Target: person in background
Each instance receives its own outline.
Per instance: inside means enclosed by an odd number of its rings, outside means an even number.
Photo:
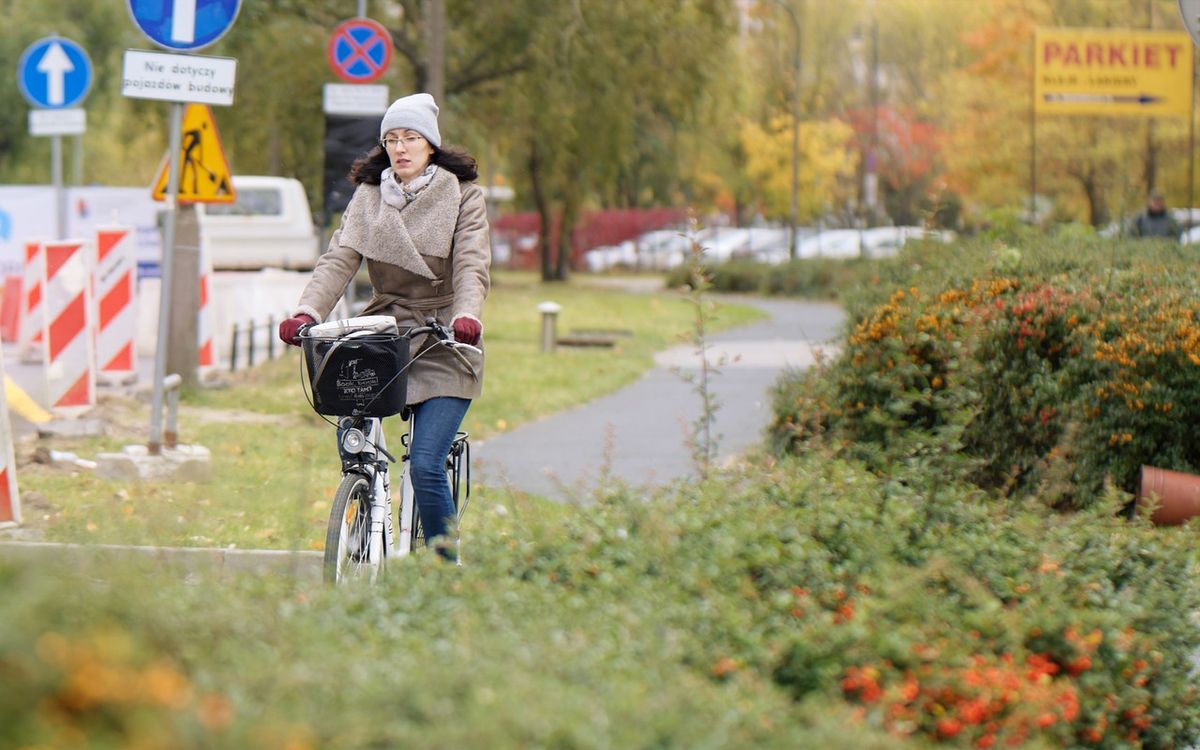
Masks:
[[[461,148],[443,146],[437,119],[439,108],[430,94],[418,93],[395,100],[387,110],[380,124],[380,141],[351,166],[350,179],[357,187],[325,254],[319,259],[291,317],[280,324],[279,337],[288,344],[298,345],[298,332],[305,326],[324,321],[365,259],[374,296],[359,315],[392,315],[402,330],[422,325],[429,316],[451,329],[456,341],[480,347],[477,351],[466,350],[474,373],[467,372],[450,350],[419,339],[413,341],[413,364],[408,372],[407,403],[413,414],[410,471],[425,538],[444,558],[457,559],[454,505],[444,468],[449,450],[471,400],[480,396],[483,372],[481,309],[490,286],[490,248],[488,219],[475,158]],[[422,355],[423,344],[434,348]]]
[[[1179,241],[1182,230],[1179,224],[1171,215],[1166,206],[1165,196],[1159,191],[1152,191],[1148,197],[1146,210],[1136,217],[1130,229],[1130,236],[1141,238],[1162,238]]]

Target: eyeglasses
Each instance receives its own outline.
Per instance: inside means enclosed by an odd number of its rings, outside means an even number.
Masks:
[[[384,139],[380,141],[380,145],[387,149],[396,150],[402,143],[406,149],[415,146],[425,139],[419,135],[410,135],[402,138],[393,137]]]

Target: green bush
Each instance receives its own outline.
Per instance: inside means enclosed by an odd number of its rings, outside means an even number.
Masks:
[[[842,260],[823,258],[807,258],[776,265],[766,264],[748,259],[735,259],[706,267],[706,273],[710,276],[713,291],[725,293],[755,293],[776,296],[788,296],[824,299],[835,297],[842,290],[852,287],[869,278],[874,271],[876,261],[861,259]],[[667,285],[674,288],[690,286],[691,280],[685,266],[673,270],[668,276]]]
[[[1188,674],[1200,636],[1190,616],[1200,604],[1191,576],[1196,560],[1190,536],[1117,521],[1108,510],[1057,516],[1040,505],[993,503],[976,488],[902,466],[883,477],[821,453],[675,490],[653,500],[618,489],[585,508],[563,508],[481,493],[472,510],[480,521],[465,538],[466,567],[454,568],[425,555],[398,562],[376,588],[328,589],[283,577],[218,580],[157,565],[122,565],[103,559],[80,572],[0,564],[0,619],[0,746],[224,748],[448,746],[549,748],[798,747],[918,748],[937,743],[961,747],[1020,741],[1022,747],[1180,747],[1197,739],[1196,692]]]
[[[1182,250],[1165,245],[1107,244],[1075,238],[1023,248],[976,243],[937,251],[926,244],[879,268],[879,280],[847,296],[850,326],[843,354],[817,377],[793,376],[779,386],[771,434],[776,450],[799,451],[816,435],[842,446],[848,455],[872,460],[877,467],[921,453],[941,455],[940,470],[954,470],[986,487],[1038,495],[1051,505],[1078,507],[1092,502],[1108,482],[1132,492],[1143,463],[1190,472],[1200,462],[1200,330],[1192,259]]]

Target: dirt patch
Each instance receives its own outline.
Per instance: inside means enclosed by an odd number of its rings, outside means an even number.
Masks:
[[[222,423],[272,424],[282,426],[303,424],[304,420],[297,415],[289,414],[266,414],[244,410],[190,407],[180,407],[180,418],[189,419],[205,424]]]

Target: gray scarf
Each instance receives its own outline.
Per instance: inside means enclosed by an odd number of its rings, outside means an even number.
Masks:
[[[405,185],[400,182],[391,167],[386,168],[381,175],[381,196],[385,202],[399,210],[414,200],[417,196],[432,180],[437,168],[436,164],[429,164],[422,173]]]

